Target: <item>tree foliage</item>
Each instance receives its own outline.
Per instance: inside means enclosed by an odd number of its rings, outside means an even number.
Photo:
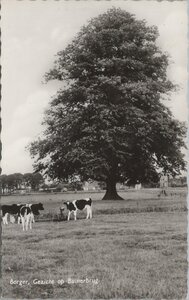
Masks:
[[[31,156],[36,157],[35,169],[39,171],[43,170],[52,178],[66,179],[70,176],[79,175],[82,180],[92,179],[106,182],[107,188],[106,198],[117,198],[115,184],[120,181],[133,180],[145,181],[151,179],[157,179],[157,170],[162,170],[173,175],[179,174],[185,166],[181,149],[184,145],[185,125],[174,119],[171,112],[163,103],[163,99],[170,96],[170,92],[174,91],[174,86],[167,77],[168,57],[157,45],[158,29],[154,26],[148,26],[144,20],[137,20],[134,16],[120,9],[113,8],[96,18],[91,19],[87,25],[81,28],[78,34],[64,50],[59,52],[53,68],[46,75],[46,80],[60,80],[67,85],[58,91],[45,114],[44,122],[46,129],[42,138],[35,141],[30,145]]]

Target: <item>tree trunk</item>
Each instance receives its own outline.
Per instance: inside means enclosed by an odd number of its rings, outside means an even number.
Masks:
[[[108,179],[110,180],[107,180],[106,187],[106,192],[102,200],[125,200],[117,194],[116,185],[116,181],[112,179]]]

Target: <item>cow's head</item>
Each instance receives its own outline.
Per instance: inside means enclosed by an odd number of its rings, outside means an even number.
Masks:
[[[68,201],[63,203],[65,206],[66,204],[67,209],[68,207],[70,202]]]
[[[38,203],[37,209],[40,210],[44,210],[43,204],[42,203]]]
[[[39,210],[44,210],[43,204],[41,203],[37,203],[39,204],[33,204],[32,206],[32,210],[34,214],[35,215],[39,215],[39,213],[40,215]]]

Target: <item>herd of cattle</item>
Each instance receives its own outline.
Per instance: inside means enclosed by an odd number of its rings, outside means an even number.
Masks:
[[[21,222],[23,230],[28,230],[28,228],[32,229],[32,225],[35,221],[35,220],[34,216],[40,214],[39,210],[40,211],[45,209],[44,208],[42,203],[37,204],[21,204],[3,205],[1,206],[2,220],[4,225],[8,225],[8,215],[12,216],[17,217],[18,221],[18,225]],[[66,208],[68,212],[67,220],[69,221],[71,216],[72,211],[74,215],[74,220],[78,219],[77,218],[77,211],[86,209],[87,213],[86,219],[92,218],[92,202],[91,198],[87,198],[85,199],[75,200],[71,202],[69,201],[62,203],[66,206],[61,207],[60,210],[62,211]]]

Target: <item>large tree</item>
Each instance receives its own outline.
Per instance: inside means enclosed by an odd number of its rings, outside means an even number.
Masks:
[[[107,189],[104,199],[120,199],[116,191],[116,183],[128,180],[137,180],[144,181],[157,178],[157,171],[161,170],[174,175],[179,174],[185,165],[181,148],[184,147],[185,126],[173,118],[171,111],[163,104],[163,100],[168,98],[175,87],[167,78],[168,56],[157,45],[158,29],[154,26],[148,26],[144,20],[137,20],[134,15],[120,9],[113,8],[96,18],[91,19],[80,31],[70,44],[62,51],[58,53],[53,69],[46,74],[46,80],[62,80],[62,87],[53,98],[48,109],[45,114],[44,123],[46,128],[42,137],[30,145],[30,154],[37,159],[34,166],[37,171],[44,171],[52,178],[66,179],[77,174],[83,180],[92,179],[105,182]]]

